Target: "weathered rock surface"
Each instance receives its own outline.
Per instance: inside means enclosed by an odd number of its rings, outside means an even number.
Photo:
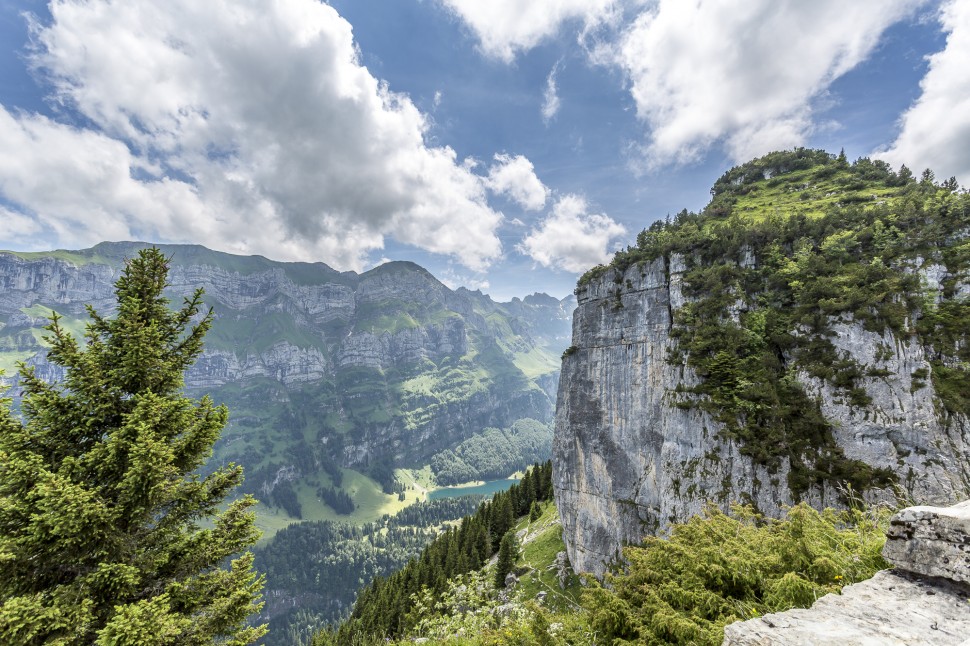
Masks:
[[[931,644],[940,646],[965,644],[970,633],[970,607],[966,589],[945,583],[932,583],[894,571],[882,571],[868,581],[844,587],[841,595],[825,595],[809,609],[792,610],[726,626],[723,646],[763,646],[800,645],[839,646],[868,645],[875,646]]]
[[[970,500],[953,506],[944,508],[928,506],[918,506],[905,509],[892,517],[883,553],[884,557],[898,569],[926,576],[943,578],[957,582],[970,585]]]
[[[872,579],[843,588],[841,595],[831,594],[820,599],[809,609],[796,609],[726,626],[723,646],[758,646],[807,644],[830,645],[953,645],[970,643],[970,588],[967,575],[970,569],[970,506],[970,501],[948,508],[923,506],[907,508],[893,517],[883,554],[896,568],[878,573]]]
[[[687,302],[683,290],[684,260],[675,256],[629,267],[625,272],[608,271],[578,289],[578,304],[574,316],[572,346],[564,357],[558,394],[553,456],[553,479],[569,558],[576,571],[601,574],[625,543],[639,543],[645,534],[662,533],[673,523],[699,513],[710,500],[726,508],[733,502],[751,502],[768,515],[778,515],[795,502],[786,482],[790,466],[786,457],[774,473],[741,454],[737,444],[721,436],[722,426],[698,407],[685,409],[674,406],[676,387],[697,385],[697,376],[688,368],[668,363],[667,355],[676,342],[671,337],[674,311]],[[832,321],[836,350],[885,377],[863,377],[859,384],[873,400],[869,406],[854,408],[826,384],[801,375],[806,391],[820,398],[823,414],[832,422],[834,439],[848,458],[895,471],[905,492],[918,502],[948,504],[965,497],[970,486],[970,422],[961,416],[940,416],[932,382],[917,383],[913,375],[930,368],[925,349],[912,339],[900,339],[888,332],[879,336],[850,321]],[[827,484],[810,489],[802,498],[817,507],[838,505],[841,497]],[[872,491],[870,497],[889,496],[890,492]]]

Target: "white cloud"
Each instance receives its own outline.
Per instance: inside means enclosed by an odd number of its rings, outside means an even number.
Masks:
[[[42,232],[42,229],[36,221],[29,217],[0,206],[0,220],[4,234],[9,240],[20,241],[32,240],[36,236]]]
[[[572,20],[582,21],[585,28],[599,23],[610,16],[616,2],[611,0],[439,0],[466,23],[479,39],[481,50],[487,55],[508,62],[513,61],[517,53],[530,49],[544,40],[557,34],[563,23]]]
[[[541,112],[544,122],[548,124],[553,119],[560,109],[561,102],[558,95],[556,78],[559,67],[558,63],[550,72],[547,78],[545,87],[543,104],[541,108]]]
[[[940,15],[943,30],[948,33],[945,49],[929,57],[929,70],[921,82],[922,94],[910,109],[902,116],[900,133],[890,149],[877,155],[896,166],[905,164],[917,172],[924,168],[931,168],[940,180],[955,175],[964,186],[970,184],[970,76],[966,71],[970,55],[970,2],[951,1],[943,6]]]
[[[597,264],[604,263],[610,259],[610,245],[614,239],[627,233],[625,227],[603,214],[588,214],[588,205],[582,197],[570,194],[560,198],[553,207],[552,213],[527,235],[517,247],[520,252],[529,256],[538,263],[547,267],[559,268],[578,273],[584,271]]]
[[[495,193],[508,195],[523,208],[529,210],[540,210],[545,204],[549,190],[536,176],[532,162],[525,157],[520,155],[514,157],[506,154],[497,154],[493,157],[497,163],[491,166],[485,183]]]
[[[180,181],[162,178],[145,181],[134,180],[131,174],[146,170],[124,144],[102,134],[57,123],[39,115],[13,115],[0,105],[0,192],[10,203],[29,206],[27,214],[6,210],[3,235],[12,234],[16,240],[49,229],[60,239],[76,240],[83,244],[92,244],[105,239],[119,240],[137,237],[178,237],[180,230],[191,229],[207,235],[216,224],[216,218],[200,201],[192,186]],[[12,231],[6,226],[8,222],[20,223]],[[24,220],[30,220],[34,226],[27,226]]]
[[[645,150],[648,166],[695,161],[714,145],[722,144],[735,160],[741,161],[766,152],[802,144],[814,128],[813,101],[820,100],[831,83],[868,57],[886,28],[913,11],[923,0],[859,0],[847,3],[840,0],[751,0],[739,2],[661,0],[644,12],[628,27],[608,57],[628,74],[639,116],[650,130]],[[594,53],[598,61],[605,60],[603,51]]]
[[[226,250],[264,254],[275,258],[324,260],[342,268],[362,268],[367,251],[382,248],[385,235],[436,253],[452,255],[471,268],[482,269],[502,253],[496,231],[503,217],[487,205],[484,180],[457,159],[453,149],[426,144],[427,120],[407,97],[392,92],[359,63],[350,25],[329,6],[314,0],[171,2],[53,0],[50,25],[35,24],[32,63],[54,87],[54,99],[87,117],[94,129],[78,129],[30,114],[0,113],[0,190],[9,203],[67,241],[159,236],[170,241],[191,240]]]

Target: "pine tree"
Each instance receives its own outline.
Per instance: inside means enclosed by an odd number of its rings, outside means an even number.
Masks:
[[[530,509],[529,518],[530,523],[535,522],[541,518],[542,513],[542,509],[536,501],[532,501]]]
[[[513,530],[509,530],[502,537],[500,544],[496,566],[495,581],[496,588],[505,588],[505,578],[512,570],[518,557],[518,542]]]
[[[262,580],[252,569],[253,554],[246,551],[225,566],[226,560],[253,545],[258,537],[249,495],[232,502],[220,513],[218,508],[243,478],[242,468],[231,464],[203,476],[199,474],[228,418],[226,408],[214,406],[208,396],[197,402],[183,396],[183,373],[201,353],[203,336],[211,325],[212,312],[200,317],[202,290],[198,290],[179,311],[171,311],[163,292],[167,284],[168,261],[158,249],[148,249],[129,261],[116,285],[118,314],[110,321],[89,308],[90,318],[83,347],[63,327],[55,314],[48,326],[49,360],[67,371],[63,384],[47,384],[28,367],[20,367],[23,422],[11,413],[9,399],[0,403],[0,644],[170,644],[251,643],[265,633],[265,627],[246,627],[247,617],[259,609]]]

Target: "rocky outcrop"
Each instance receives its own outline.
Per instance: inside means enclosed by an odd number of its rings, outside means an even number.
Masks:
[[[710,500],[725,507],[734,502],[750,502],[769,515],[778,515],[795,501],[787,481],[790,464],[785,457],[773,472],[742,454],[737,443],[723,436],[723,427],[699,407],[678,407],[676,389],[696,385],[699,379],[688,367],[667,361],[676,341],[671,336],[674,312],[684,304],[684,260],[676,255],[630,266],[626,271],[608,270],[577,289],[578,305],[574,314],[572,345],[564,356],[558,394],[555,438],[553,446],[554,483],[569,559],[577,571],[601,574],[625,543],[639,543],[645,534],[662,533],[672,524],[699,513]],[[906,494],[921,502],[947,504],[964,497],[970,485],[970,422],[961,416],[942,414],[931,382],[925,376],[930,368],[924,348],[912,338],[897,338],[890,332],[876,334],[849,320],[832,321],[836,351],[871,370],[857,382],[872,400],[866,407],[853,406],[827,384],[800,374],[805,390],[820,399],[822,412],[832,424],[834,440],[848,458],[893,471]],[[830,483],[816,484],[800,498],[818,507],[839,505],[841,499]],[[889,496],[891,492],[871,491],[870,497]]]
[[[831,594],[819,599],[811,608],[787,611],[728,625],[725,629],[724,646],[756,646],[810,644],[838,646],[859,644],[900,645],[932,644],[936,645],[967,644],[970,629],[970,501],[948,508],[921,506],[906,509],[893,516],[883,554],[896,568],[878,573],[872,579],[843,588],[841,595]]]
[[[943,508],[928,506],[909,507],[896,514],[891,520],[883,553],[884,557],[899,569],[922,576],[942,578],[970,586],[970,500],[951,507]]]

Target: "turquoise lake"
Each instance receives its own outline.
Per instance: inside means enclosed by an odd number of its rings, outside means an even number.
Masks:
[[[490,496],[496,492],[508,490],[513,484],[519,483],[519,479],[504,479],[486,482],[481,485],[461,487],[438,489],[433,491],[428,494],[428,500],[431,500],[468,495],[483,495]]]

